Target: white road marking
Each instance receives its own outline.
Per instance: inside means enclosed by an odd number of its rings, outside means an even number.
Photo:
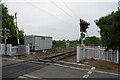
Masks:
[[[95,67],[90,68],[93,70],[95,70]]]
[[[20,78],[40,78],[35,76],[34,76],[26,74],[22,76],[17,77]]]
[[[86,69],[74,67],[62,65],[53,63],[45,63],[47,64],[51,64],[63,67],[71,68],[81,70],[86,70],[90,72],[87,73],[91,74],[91,70],[92,70],[93,73],[93,71],[96,72],[103,73],[116,75],[120,75],[120,74],[108,72],[101,71],[95,70],[95,67],[92,67],[90,71],[88,70],[90,69]],[[73,64],[77,64],[78,63],[73,63]],[[61,61],[59,62],[63,62],[65,61]],[[66,62],[64,63],[68,63],[70,62]],[[39,59],[42,60],[44,59]],[[48,61],[50,60],[45,60]],[[80,65],[81,65],[82,64],[80,64]],[[89,66],[89,65],[88,64],[88,66]],[[79,65],[79,64],[78,64],[78,65]]]
[[[116,75],[120,76],[120,74],[108,72],[101,71],[95,70],[94,72],[102,73],[109,74]]]
[[[103,73],[115,75],[119,75],[120,77],[120,74],[110,72],[106,72],[97,70],[94,70],[94,72]],[[58,62],[69,63],[70,64],[83,65],[85,64],[82,64],[74,63],[62,61],[58,61]],[[1,59],[5,60],[3,59],[8,60],[21,61],[27,61],[25,60],[19,60],[13,59],[3,58]],[[75,67],[71,67],[72,68],[82,70],[89,70],[87,69],[77,68]],[[41,60],[46,61],[50,61],[52,60],[38,59]],[[52,63],[45,63],[48,64],[54,64]],[[85,65],[86,66],[91,66],[89,65]],[[70,68],[70,66],[66,66],[69,67]],[[94,69],[94,67],[91,68]],[[42,62],[38,62],[41,63],[42,63]],[[90,73],[92,72],[87,72]],[[32,57],[31,59],[33,59]],[[34,62],[35,62],[35,61],[34,60]],[[36,61],[36,63],[37,63],[37,62]],[[43,62],[43,63],[44,63],[45,62]],[[60,66],[60,65],[59,64],[59,66]],[[64,67],[65,67],[65,66],[64,65]]]
[[[83,78],[88,78],[91,73],[92,75],[92,73],[95,69],[95,67],[93,67],[87,72],[88,73],[84,75]]]
[[[17,78],[26,78],[28,77],[20,76]]]
[[[83,78],[88,78],[89,77],[88,73],[87,75],[84,75]]]
[[[25,76],[23,77],[32,78],[40,78],[35,76],[34,76],[26,74],[22,76]]]
[[[88,74],[92,74],[92,73],[91,69],[88,73]]]
[[[89,66],[90,67],[92,66],[88,65],[77,63],[70,62],[60,61],[56,61],[58,62],[67,63],[68,64],[72,64],[84,66]]]
[[[70,62],[62,61],[57,61],[55,62],[60,62],[68,64],[73,64],[78,65],[91,67],[90,65],[83,64]],[[52,60],[46,59],[38,59],[42,61],[46,61],[50,62]]]
[[[69,66],[58,64],[54,64],[52,65],[58,66],[70,68],[80,70],[84,70],[89,71],[89,69],[85,69],[76,67]]]

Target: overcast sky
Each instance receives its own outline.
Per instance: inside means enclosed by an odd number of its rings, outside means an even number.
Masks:
[[[69,40],[78,39],[79,37],[79,19],[82,19],[90,23],[89,29],[87,29],[88,33],[88,36],[95,36],[100,37],[99,33],[98,32],[99,29],[98,28],[93,21],[112,12],[117,10],[119,0],[91,0],[91,2],[87,0],[48,0],[9,0],[3,0],[3,1],[7,6],[9,10],[9,12],[12,16],[16,12],[18,16],[18,25],[19,29],[23,29],[24,30],[26,35],[31,35],[50,36],[54,38],[52,39],[71,39]],[[107,2],[104,2],[105,1]]]

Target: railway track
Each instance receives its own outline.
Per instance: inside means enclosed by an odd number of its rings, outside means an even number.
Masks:
[[[49,65],[49,64],[60,65],[65,65],[69,66],[82,68],[87,69],[92,67],[90,66],[86,66],[79,64],[81,65],[74,64],[76,63],[72,63],[59,61],[56,60],[61,60],[67,58],[76,54],[76,50],[72,50],[72,51],[65,52],[57,54],[56,55],[47,57],[43,59],[33,59],[26,61],[24,61],[10,65],[6,66],[3,67],[3,78],[16,78],[22,75],[35,71],[43,68]]]
[[[57,60],[61,60],[67,58],[76,54],[76,50],[72,50],[70,51],[69,51],[61,53],[51,56],[44,58],[44,59]]]

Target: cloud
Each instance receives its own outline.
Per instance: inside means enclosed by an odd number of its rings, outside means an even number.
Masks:
[[[79,19],[81,18],[91,23],[89,30],[88,28],[88,35],[100,36],[98,32],[97,31],[98,29],[94,22],[94,20],[99,18],[102,16],[107,15],[107,14],[117,10],[117,2],[90,2],[92,3],[86,2],[68,2],[64,0],[69,8],[70,8],[70,10],[66,7],[65,6],[62,2],[58,2],[55,0],[55,3],[64,10],[70,15],[75,18],[73,19],[58,8],[47,0],[44,0],[48,2],[44,2],[24,2],[5,2],[5,4],[7,4],[9,11],[10,15],[11,13],[13,16],[16,11],[18,14],[18,24],[20,29],[24,29],[25,33],[27,34],[31,34],[46,35],[54,37],[54,39],[78,39],[79,37],[80,32],[79,31]],[[77,15],[78,17],[74,16]]]

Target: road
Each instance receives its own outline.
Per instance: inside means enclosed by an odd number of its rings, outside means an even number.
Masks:
[[[81,78],[112,78],[114,80],[118,80],[118,74],[109,73],[105,72],[99,71],[94,70],[93,66],[91,69],[84,69],[71,66],[63,64],[52,63],[44,62],[39,62],[23,61],[9,61],[11,60],[7,61],[8,60],[4,61],[3,62],[2,73],[2,77],[5,78],[11,78],[16,80],[20,80],[22,78],[24,80],[32,80],[30,79],[39,80],[50,80],[48,79],[54,80],[50,78],[63,78],[62,80],[66,78],[73,79],[77,79],[79,80]]]

